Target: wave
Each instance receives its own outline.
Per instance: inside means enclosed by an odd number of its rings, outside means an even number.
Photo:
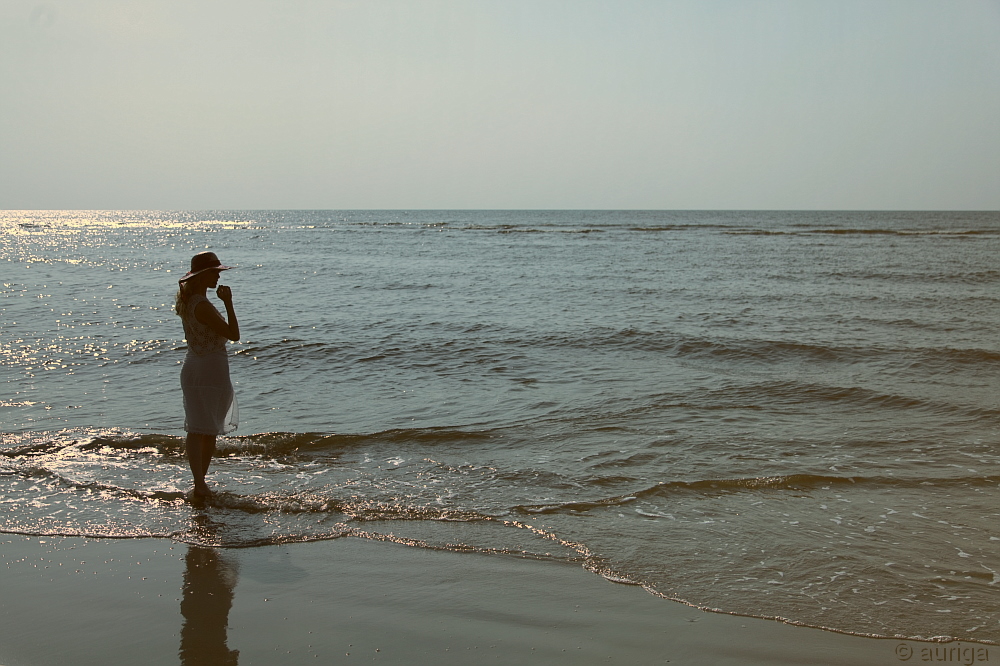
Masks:
[[[590,346],[595,343],[612,347],[625,347],[646,351],[663,352],[674,358],[704,358],[771,362],[786,358],[809,359],[819,361],[854,361],[880,352],[874,349],[827,346],[818,344],[775,340],[730,340],[685,336],[667,332],[645,331],[630,328],[606,332],[594,331],[593,338],[579,341],[580,346]]]
[[[16,471],[24,478],[44,478],[52,480],[59,485],[73,490],[105,492],[121,497],[144,501],[174,503],[183,502],[187,496],[183,491],[166,491],[144,490],[120,486],[93,480],[89,481],[80,481],[42,467],[27,467]]]
[[[817,235],[846,236],[897,236],[960,237],[1000,235],[1000,229],[993,226],[978,226],[974,220],[941,220],[940,225],[927,228],[902,227],[898,228],[872,226],[862,227],[820,226],[824,223],[789,225],[782,228],[771,228],[782,224],[765,214],[755,220],[729,214],[704,216],[676,211],[649,211],[653,217],[643,215],[636,211],[621,216],[620,221],[615,221],[605,213],[597,219],[592,218],[587,211],[577,211],[570,217],[565,216],[566,211],[560,211],[559,219],[546,219],[535,211],[521,211],[515,220],[507,216],[504,221],[491,222],[468,219],[407,220],[349,221],[345,219],[329,224],[315,224],[308,228],[337,229],[347,227],[426,230],[458,232],[519,233],[586,233],[608,231],[627,233],[657,233],[710,231],[730,235],[775,236],[781,235],[794,236]],[[892,219],[890,224],[905,224],[905,221]],[[922,217],[919,222],[927,223],[932,221]]]
[[[594,328],[579,334],[551,334],[533,337],[526,335],[496,340],[505,346],[532,348],[544,347],[563,348],[617,348],[662,353],[669,357],[681,359],[704,359],[762,363],[771,363],[784,361],[852,363],[873,360],[884,362],[888,356],[896,356],[908,363],[930,359],[937,365],[943,360],[956,366],[991,364],[1000,365],[1000,352],[978,348],[960,349],[945,347],[892,347],[876,345],[859,346],[833,345],[802,341],[746,338],[712,338],[686,335],[671,331],[645,330],[633,328],[616,329]]]
[[[1000,416],[1000,409],[989,409],[931,400],[894,393],[889,393],[861,387],[849,387],[797,381],[773,381],[728,388],[720,392],[711,392],[724,398],[726,404],[738,403],[742,400],[749,400],[761,407],[771,407],[783,404],[823,403],[830,405],[855,406],[870,409],[874,408],[898,410],[911,410],[953,414],[979,418]]]
[[[870,280],[901,282],[908,284],[920,284],[925,282],[967,284],[973,285],[994,283],[1000,279],[1000,270],[984,270],[982,271],[970,271],[955,273],[914,272],[843,271],[836,271],[825,273],[824,277],[839,279]]]
[[[668,392],[649,396],[643,400],[632,400],[622,406],[620,401],[609,400],[599,415],[602,420],[612,419],[619,422],[672,409],[681,409],[693,412],[710,412],[732,410],[747,410],[786,413],[790,410],[802,414],[829,414],[832,409],[844,409],[859,413],[896,412],[931,415],[941,418],[967,420],[1000,420],[1000,408],[996,408],[930,399],[880,391],[861,387],[847,387],[791,380],[733,383],[721,387],[690,390],[683,393]],[[582,414],[584,421],[592,420],[594,414],[592,409]],[[561,414],[560,419],[573,420],[572,414]]]
[[[52,455],[71,448],[81,451],[93,451],[107,448],[137,451],[148,449],[161,453],[178,453],[183,447],[184,438],[162,434],[148,434],[126,433],[115,435],[82,436],[70,440],[71,433],[61,433],[50,439],[48,433],[41,432],[28,435],[35,441],[24,444],[15,444],[0,449],[0,455],[9,458],[27,458]]]
[[[849,363],[875,359],[883,362],[889,355],[908,358],[909,362],[929,360],[939,363],[943,360],[956,366],[991,364],[1000,365],[1000,352],[978,348],[960,349],[945,347],[891,347],[874,345],[862,346],[830,345],[789,340],[747,339],[725,339],[687,336],[665,331],[648,331],[629,328],[617,330],[594,329],[588,337],[565,338],[565,342],[578,346],[604,346],[630,348],[645,351],[663,352],[674,358],[704,358],[771,363],[784,360]]]
[[[842,476],[804,473],[765,476],[662,481],[631,492],[583,500],[511,505],[505,510],[490,512],[477,509],[371,499],[356,495],[273,491],[247,494],[222,490],[205,499],[194,499],[186,492],[139,490],[96,481],[78,481],[44,468],[30,467],[18,470],[22,477],[46,477],[63,487],[75,490],[103,492],[109,498],[127,499],[169,507],[178,507],[190,503],[197,507],[214,509],[232,515],[258,516],[262,514],[336,516],[338,529],[347,525],[379,522],[500,523],[521,526],[515,516],[554,514],[577,514],[618,507],[641,500],[670,499],[693,494],[711,497],[744,493],[804,493],[856,487],[883,489],[913,489],[923,492],[932,487],[943,489],[1000,487],[1000,475],[939,477]],[[317,536],[312,526],[316,523],[311,518],[305,532],[292,535],[286,534],[281,538],[310,541]],[[78,528],[63,535],[70,536],[104,536],[106,531],[82,530]],[[322,528],[318,538],[330,538]],[[11,532],[10,528],[0,528],[0,532]],[[144,528],[139,530],[144,535],[151,530]]]
[[[458,442],[474,442],[496,439],[504,436],[500,429],[471,430],[447,427],[429,427],[410,429],[392,429],[370,433],[343,434],[315,432],[268,432],[224,437],[219,439],[218,448],[220,454],[241,453],[254,455],[259,454],[276,457],[297,453],[322,452],[327,453],[380,443],[398,446],[409,443],[425,446]],[[0,457],[29,459],[40,456],[48,456],[72,449],[83,452],[100,450],[105,448],[139,452],[147,450],[152,453],[178,455],[183,451],[184,437],[153,433],[123,433],[116,435],[105,434],[91,437],[68,438],[65,432],[51,439],[46,433],[36,433],[30,436],[37,441],[0,448]]]
[[[593,328],[577,332],[539,333],[506,329],[496,326],[450,326],[431,324],[430,329],[446,328],[449,335],[430,347],[421,340],[407,341],[387,337],[382,343],[368,341],[363,348],[341,342],[308,341],[300,338],[286,338],[267,344],[253,344],[240,349],[235,353],[270,363],[304,365],[311,361],[336,362],[346,364],[389,362],[406,367],[459,367],[505,362],[539,349],[631,350],[654,353],[678,360],[705,360],[759,365],[779,363],[829,363],[846,364],[870,362],[919,369],[926,364],[937,372],[983,370],[984,365],[996,366],[992,371],[1000,371],[1000,352],[991,349],[938,347],[894,347],[882,345],[839,345],[808,341],[750,338],[730,338],[695,336],[667,330]],[[885,321],[886,325],[907,326],[907,322]],[[915,323],[909,322],[908,326],[922,328]]]
[[[858,228],[813,228],[809,229],[778,230],[764,229],[746,229],[734,230],[723,232],[729,235],[758,235],[762,236],[779,235],[799,236],[804,235],[867,236],[871,235],[890,236],[963,236],[1000,235],[1000,230],[991,228],[983,229],[927,229],[923,230],[913,229]]]
[[[672,481],[662,482],[635,492],[591,500],[536,504],[524,504],[511,507],[511,513],[526,515],[571,513],[576,514],[628,504],[642,499],[671,498],[683,493],[693,493],[713,496],[746,492],[790,491],[795,492],[807,492],[811,490],[825,490],[835,487],[862,486],[886,488],[910,488],[923,490],[930,486],[937,487],[1000,487],[1000,476],[920,477],[905,478],[878,476],[874,477],[854,476],[849,477],[806,474],[787,475],[687,481]]]

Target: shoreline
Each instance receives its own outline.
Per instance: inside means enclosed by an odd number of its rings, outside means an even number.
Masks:
[[[164,539],[94,539],[79,537],[35,537],[4,534],[0,539],[4,561],[0,635],[0,663],[4,666],[117,663],[248,664],[342,663],[352,659],[399,664],[462,664],[489,659],[497,663],[746,664],[895,664],[920,661],[983,662],[1000,654],[997,647],[978,643],[935,643],[860,636],[695,608],[651,594],[640,586],[615,584],[578,566],[501,556],[431,550],[351,537],[323,541],[239,549],[202,548]],[[935,659],[937,655],[958,654],[958,659]]]

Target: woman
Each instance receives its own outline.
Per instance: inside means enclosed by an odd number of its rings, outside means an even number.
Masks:
[[[230,377],[226,346],[228,340],[236,341],[240,338],[239,325],[233,308],[231,288],[224,286],[217,287],[221,271],[232,268],[223,265],[213,252],[202,252],[192,258],[190,271],[179,280],[179,289],[176,299],[176,311],[182,320],[188,347],[181,373],[181,381],[185,414],[186,450],[194,481],[194,496],[206,497],[212,493],[204,480],[215,449],[216,437],[234,430],[238,423],[238,409]],[[208,288],[217,288],[216,293],[226,306],[228,322],[208,300],[206,294]]]

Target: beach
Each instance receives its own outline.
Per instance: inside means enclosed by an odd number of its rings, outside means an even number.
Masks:
[[[342,663],[720,665],[988,664],[1000,661],[1000,95],[1000,0],[574,2],[547,0],[233,2],[6,0],[0,3],[0,553],[0,666],[158,664],[228,666]]]
[[[199,664],[222,663],[220,655],[231,655],[234,664],[386,663],[390,664],[551,663],[582,664],[897,664],[906,645],[919,661],[920,649],[965,647],[996,660],[995,647],[970,644],[942,644],[863,638],[758,619],[708,612],[656,597],[637,586],[614,584],[577,566],[512,558],[427,550],[354,538],[247,549],[206,549],[161,539],[123,540],[5,536],[2,542],[4,600],[0,625],[0,662],[5,666],[61,664]],[[183,616],[182,602],[199,598],[200,608]]]

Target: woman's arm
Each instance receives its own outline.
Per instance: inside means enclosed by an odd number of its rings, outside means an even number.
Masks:
[[[225,305],[227,311],[228,323],[215,308],[208,301],[202,301],[196,306],[195,315],[199,322],[209,327],[215,332],[232,341],[238,341],[240,337],[239,324],[233,306],[231,288],[224,286],[218,286],[216,292]]]

